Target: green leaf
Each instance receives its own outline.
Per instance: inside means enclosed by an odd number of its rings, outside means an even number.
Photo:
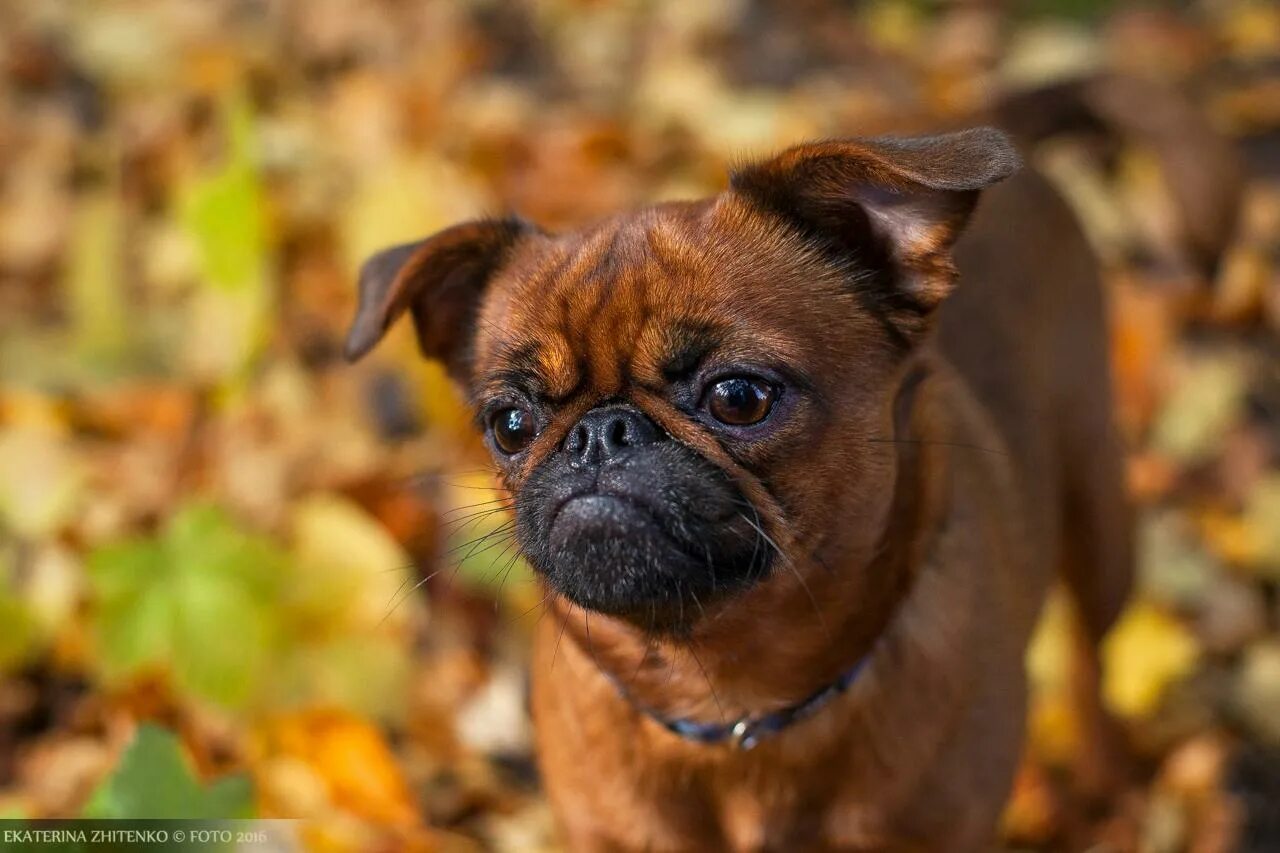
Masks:
[[[222,777],[210,783],[206,788],[204,796],[204,807],[207,816],[212,818],[241,819],[253,817],[255,813],[253,784],[249,776],[242,774],[235,774]]]
[[[222,101],[221,118],[228,136],[228,158],[217,171],[194,180],[185,189],[181,205],[181,219],[196,241],[205,281],[228,292],[260,286],[264,275],[266,248],[262,193],[254,158],[254,139],[250,107],[244,96],[231,96]]]
[[[220,118],[227,135],[227,158],[217,169],[189,180],[180,193],[179,220],[196,247],[202,281],[207,285],[194,293],[188,305],[186,365],[199,376],[216,379],[239,377],[267,341],[274,307],[268,252],[264,194],[255,157],[256,142],[250,105],[244,94],[235,94],[222,100]]]
[[[115,819],[232,819],[253,817],[252,785],[245,776],[228,776],[206,787],[192,773],[179,741],[171,732],[151,724],[143,724],[138,730],[115,770],[95,792],[85,809],[84,817]]]
[[[109,606],[128,602],[136,593],[139,588],[155,581],[162,572],[166,553],[161,542],[150,540],[132,540],[103,546],[90,555],[88,566],[93,582],[94,591],[102,604]]]
[[[271,540],[242,531],[216,507],[196,504],[180,510],[159,538],[128,541],[100,548],[87,561],[95,605],[94,624],[103,676],[118,680],[155,667],[170,673],[180,689],[231,708],[243,707],[256,697],[278,643],[278,599],[288,559]]]
[[[4,588],[0,586],[0,674],[25,662],[34,650],[37,637],[35,620],[23,602],[14,597]]]
[[[119,601],[114,607],[100,603],[97,616],[96,634],[104,675],[108,680],[121,679],[145,669],[165,666],[168,660],[172,604],[171,597],[160,584],[153,588]]]
[[[27,661],[35,651],[38,638],[38,624],[26,602],[13,591],[13,581],[16,562],[16,548],[0,547],[0,674],[19,666]]]
[[[268,603],[254,597],[251,589],[227,573],[188,572],[179,581],[171,623],[172,661],[175,675],[181,689],[231,707],[243,707],[252,697],[264,673],[262,660],[274,647],[273,614]]]

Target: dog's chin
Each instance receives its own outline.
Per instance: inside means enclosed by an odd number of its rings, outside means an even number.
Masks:
[[[623,619],[649,632],[680,632],[705,615],[707,607],[741,591],[769,573],[770,550],[763,542],[750,549],[741,545],[754,541],[731,525],[705,532],[701,554],[680,543],[689,531],[680,536],[641,504],[615,495],[589,494],[569,499],[558,511],[548,530],[544,549],[545,565],[535,564],[553,590],[584,609]],[[726,549],[720,540],[728,540],[731,546]]]

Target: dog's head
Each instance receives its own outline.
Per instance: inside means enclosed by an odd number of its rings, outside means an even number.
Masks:
[[[1019,160],[1005,137],[995,130],[981,129],[928,138],[832,141],[803,145],[734,173],[729,190],[706,201],[662,205],[606,221],[585,231],[553,236],[519,220],[473,221],[372,257],[360,275],[360,307],[346,347],[350,359],[364,355],[405,310],[412,314],[423,353],[444,363],[467,394],[515,503],[519,542],[533,566],[555,590],[583,607],[659,627],[686,622],[705,608],[767,578],[782,561],[800,567],[819,539],[849,526],[883,524],[893,481],[892,456],[878,443],[892,436],[892,402],[904,360],[926,334],[934,311],[956,279],[949,251],[984,187],[1011,174]]]

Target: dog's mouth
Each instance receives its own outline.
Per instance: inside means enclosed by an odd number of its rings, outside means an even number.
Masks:
[[[708,606],[759,581],[769,573],[774,552],[755,511],[728,476],[687,449],[671,444],[647,451],[621,463],[586,472],[548,463],[530,477],[517,496],[517,528],[523,549],[533,565],[554,590],[582,608],[631,620],[650,630],[678,629],[705,613]]]
[[[549,530],[550,545],[556,548],[567,547],[578,535],[627,537],[640,527],[650,527],[660,535],[668,539],[673,547],[679,548],[679,543],[666,534],[654,512],[637,501],[617,495],[591,492],[574,496],[562,502],[553,515]]]

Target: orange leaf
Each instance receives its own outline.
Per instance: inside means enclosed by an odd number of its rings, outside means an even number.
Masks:
[[[328,794],[329,805],[379,825],[411,828],[419,823],[419,815],[405,780],[381,732],[367,721],[342,711],[316,709],[294,713],[278,718],[266,727],[263,743],[266,760],[291,759],[310,771],[309,777],[323,782]],[[286,791],[279,802],[264,804],[264,810],[282,814],[289,811]]]

